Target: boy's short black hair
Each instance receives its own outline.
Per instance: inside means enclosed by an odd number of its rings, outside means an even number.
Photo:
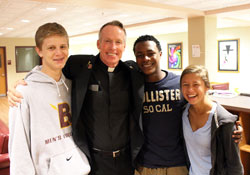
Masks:
[[[160,43],[154,36],[150,35],[143,35],[139,37],[138,37],[136,41],[134,43],[133,50],[135,53],[135,48],[136,44],[140,42],[151,41],[155,42],[157,47],[160,52],[162,51]]]

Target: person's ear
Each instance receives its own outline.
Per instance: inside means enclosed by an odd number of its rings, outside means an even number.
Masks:
[[[97,47],[100,51],[100,39],[98,39],[97,42]]]
[[[124,40],[124,50],[126,47],[126,40]]]
[[[210,88],[208,87],[207,86],[205,92],[207,93]]]
[[[35,47],[35,49],[38,55],[42,58],[43,56],[41,50],[37,47]]]
[[[161,57],[162,55],[162,51],[161,50],[159,54],[160,54]]]

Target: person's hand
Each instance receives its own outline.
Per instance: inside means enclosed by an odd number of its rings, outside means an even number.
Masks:
[[[232,137],[234,138],[235,143],[241,143],[239,142],[243,139],[242,138],[243,129],[240,123],[240,121],[236,121],[236,129],[233,133]]]
[[[23,80],[18,80],[14,85],[14,87],[9,89],[8,90],[7,95],[8,93],[8,102],[9,106],[14,107],[12,106],[17,106],[16,102],[17,103],[20,103],[22,98],[23,98],[21,93],[17,91],[16,90],[17,85],[27,85],[27,83]]]

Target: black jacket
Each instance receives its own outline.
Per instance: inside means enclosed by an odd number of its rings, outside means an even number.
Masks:
[[[215,113],[213,117],[211,128],[211,150],[212,168],[210,171],[210,175],[243,175],[243,167],[240,158],[238,143],[237,145],[232,138],[232,134],[234,130],[234,124],[237,119],[237,116],[230,113],[219,104],[217,104],[216,112]]]
[[[72,80],[72,106],[72,130],[73,138],[75,142],[79,147],[88,157],[91,160],[89,148],[86,135],[85,128],[83,124],[84,120],[84,116],[80,116],[80,114],[84,99],[87,91],[89,79],[91,74],[92,68],[95,64],[96,58],[99,56],[87,55],[74,55],[70,56],[63,70],[64,75],[68,78]],[[144,141],[141,125],[139,123],[141,115],[142,106],[144,93],[144,79],[142,74],[138,71],[137,66],[135,62],[131,61],[123,62],[121,60],[119,64],[123,64],[129,70],[130,74],[132,90],[132,100],[133,102],[129,117],[130,125],[129,124],[130,142],[130,146],[133,165],[135,163],[135,159]]]
[[[210,175],[243,175],[243,167],[240,158],[239,149],[238,144],[234,142],[234,139],[232,139],[232,134],[234,130],[235,122],[237,120],[237,116],[232,114],[229,112],[219,104],[217,102],[217,107],[214,115],[213,116],[211,126],[211,159],[212,167],[210,171]],[[188,163],[187,163],[190,167],[190,163],[187,159]],[[187,155],[187,150],[186,153]]]

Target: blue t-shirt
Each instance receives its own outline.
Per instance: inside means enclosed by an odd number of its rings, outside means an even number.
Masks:
[[[185,165],[185,157],[182,139],[181,135],[182,115],[182,109],[185,102],[181,94],[179,81],[181,77],[170,72],[166,72],[166,77],[158,82],[149,83],[145,82],[145,90],[143,108],[142,114],[143,116],[143,130],[145,138],[145,142],[139,155],[139,161],[140,165],[150,168],[172,167],[177,166],[181,166]]]
[[[209,175],[210,169],[212,168],[211,157],[211,126],[212,118],[215,112],[217,105],[217,104],[213,102],[213,106],[210,113],[207,121],[204,126],[200,128],[195,131],[193,131],[188,117],[189,113],[190,104],[188,104],[183,114],[182,120],[183,124],[183,133],[185,140],[187,150],[189,159],[191,164],[189,171],[189,175]]]

